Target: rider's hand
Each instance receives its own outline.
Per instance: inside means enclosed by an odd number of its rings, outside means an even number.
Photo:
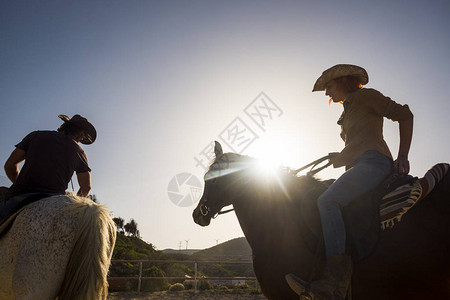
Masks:
[[[331,152],[327,155],[329,155],[329,162],[331,162],[334,166],[334,159],[341,153],[337,152]]]
[[[394,166],[393,164],[394,170],[395,172],[401,174],[406,175],[409,173],[410,169],[410,167],[408,159],[405,157],[403,157],[399,156],[394,162]]]

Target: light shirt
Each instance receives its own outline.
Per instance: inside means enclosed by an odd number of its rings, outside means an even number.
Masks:
[[[414,117],[407,105],[401,105],[395,102],[374,89],[363,88],[348,95],[344,103],[344,111],[337,123],[341,126],[341,137],[345,143],[345,148],[333,160],[334,167],[346,166],[348,170],[361,155],[370,150],[375,150],[392,159],[392,155],[383,137],[383,119],[385,117],[394,121],[404,121]]]

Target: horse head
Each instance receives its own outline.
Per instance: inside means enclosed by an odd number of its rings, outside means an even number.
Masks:
[[[210,223],[212,218],[214,218],[220,213],[222,208],[232,204],[233,197],[230,193],[230,187],[236,184],[237,181],[241,172],[249,168],[254,160],[252,158],[234,153],[223,153],[220,143],[216,141],[214,150],[215,154],[215,158],[204,176],[205,183],[204,187],[204,191],[199,203],[193,212],[193,216],[194,222],[202,226],[208,226]]]

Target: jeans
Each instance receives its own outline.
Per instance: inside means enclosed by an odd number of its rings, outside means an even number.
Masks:
[[[370,150],[361,155],[356,162],[353,167],[349,169],[330,186],[318,199],[318,206],[320,214],[327,257],[334,254],[345,254],[346,236],[345,226],[342,215],[341,209],[349,204],[363,194],[375,188],[390,174],[393,164],[392,160],[377,151]]]

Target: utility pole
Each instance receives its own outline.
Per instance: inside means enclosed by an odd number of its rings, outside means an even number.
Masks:
[[[179,241],[179,249],[181,252],[182,242],[182,241]]]
[[[185,240],[186,244],[186,250],[188,250],[188,244],[189,240]]]
[[[216,243],[217,246],[218,244],[219,239],[215,239]]]

